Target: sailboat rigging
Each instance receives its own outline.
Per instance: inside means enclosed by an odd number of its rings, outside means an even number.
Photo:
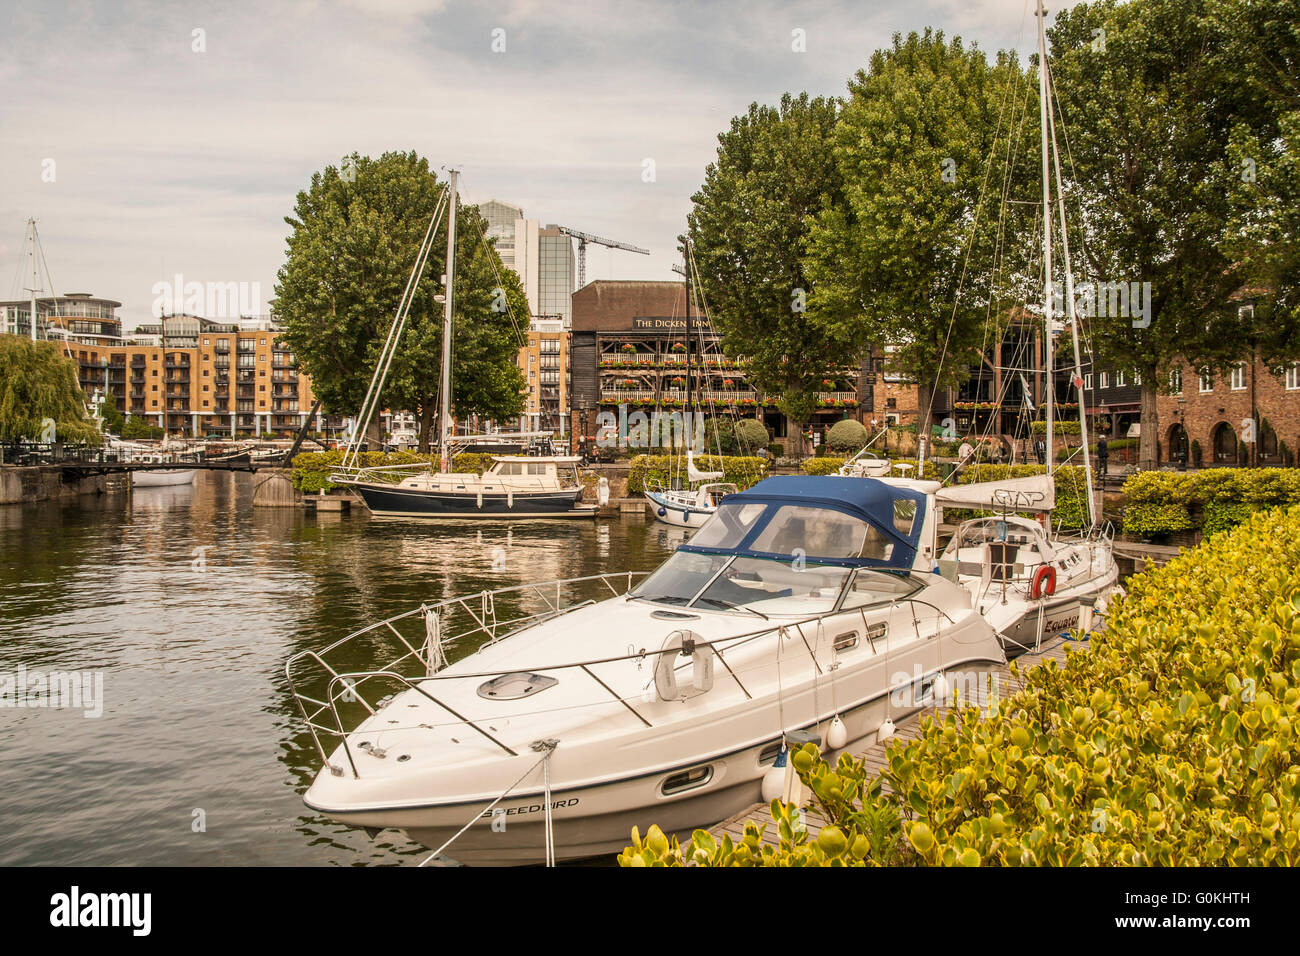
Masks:
[[[330,478],[331,482],[356,490],[373,516],[430,519],[506,519],[595,517],[599,507],[580,503],[585,490],[578,471],[580,457],[554,455],[495,455],[491,466],[482,474],[453,471],[455,445],[490,437],[494,439],[548,437],[549,433],[518,433],[455,437],[452,410],[452,342],[456,255],[456,232],[459,171],[450,169],[447,186],[433,213],[378,361],[341,466]],[[440,374],[438,471],[428,464],[361,467],[360,454],[370,422],[380,405],[384,384],[409,316],[411,304],[444,211],[448,221]]]

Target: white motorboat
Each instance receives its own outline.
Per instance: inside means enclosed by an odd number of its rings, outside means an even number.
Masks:
[[[304,797],[307,806],[337,821],[374,830],[393,827],[465,864],[523,864],[612,853],[626,845],[633,825],[681,834],[718,821],[757,801],[784,745],[809,737],[833,754],[892,732],[892,721],[929,704],[963,679],[975,694],[984,670],[1005,660],[993,630],[972,605],[969,591],[941,576],[914,570],[916,555],[937,519],[924,494],[878,481],[832,476],[774,477],[722,501],[715,515],[662,565],[634,587],[631,573],[519,587],[426,605],[352,634],[320,652],[302,652],[289,660],[285,672],[324,765]],[[362,670],[347,665],[374,656],[386,641],[394,652]],[[481,640],[476,650],[448,665],[447,649],[463,651]]]
[[[136,488],[187,485],[192,484],[197,473],[196,469],[172,468],[153,469],[133,471],[131,476],[132,486]]]

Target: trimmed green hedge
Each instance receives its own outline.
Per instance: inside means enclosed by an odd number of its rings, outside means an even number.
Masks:
[[[781,846],[762,847],[760,826],[748,822],[741,842],[700,831],[683,847],[653,826],[644,841],[637,832],[618,860],[623,866],[1082,865],[1111,866],[1300,865],[1300,750],[1296,727],[1300,702],[1300,507],[1259,512],[1240,527],[1129,581],[1129,593],[1112,604],[1106,631],[1094,635],[1088,650],[1028,670],[1022,687],[982,718],[974,708],[954,708],[941,723],[927,716],[918,740],[894,739],[887,748],[887,769],[869,776],[861,762],[844,755],[832,770],[810,744],[791,758],[829,826],[812,842],[794,806],[772,802]]]
[[[1300,503],[1300,469],[1213,468],[1202,471],[1178,472],[1144,472],[1128,477],[1121,490],[1127,501],[1124,517],[1124,532],[1131,534],[1149,536],[1199,528],[1208,535],[1236,526],[1260,508]],[[1170,524],[1161,524],[1166,517]]]
[[[291,478],[295,489],[307,494],[316,494],[322,491],[328,492],[336,486],[328,480],[329,474],[337,469],[341,463],[344,453],[341,449],[332,451],[301,453],[292,460],[293,472]],[[363,452],[358,457],[362,467],[430,463],[430,456],[409,452]],[[452,458],[454,471],[482,473],[491,463],[491,455],[463,453]],[[375,476],[396,482],[400,476]],[[435,460],[430,466],[436,471],[437,465]]]
[[[673,477],[680,477],[684,484],[686,479],[685,459],[681,456],[653,455],[638,455],[631,459],[627,489],[629,494],[644,493],[647,485],[667,487]],[[755,457],[704,455],[695,459],[696,468],[703,472],[723,470],[724,477],[717,480],[734,483],[741,491],[748,488],[765,476],[766,462],[763,458]]]

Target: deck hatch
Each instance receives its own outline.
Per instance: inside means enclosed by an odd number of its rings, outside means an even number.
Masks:
[[[493,700],[517,700],[531,697],[557,684],[559,680],[549,676],[530,673],[508,673],[487,681],[478,687],[477,692],[480,697]]]

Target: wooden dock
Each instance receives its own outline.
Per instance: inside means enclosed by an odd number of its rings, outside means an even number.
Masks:
[[[1058,636],[1043,641],[1040,650],[1025,653],[1016,659],[1020,676],[1013,676],[1007,664],[982,671],[979,683],[981,691],[975,702],[983,712],[987,707],[990,683],[995,688],[999,699],[1005,699],[1023,686],[1026,674],[1033,667],[1049,659],[1064,661],[1067,655],[1088,649],[1088,642],[1068,641]],[[887,749],[893,740],[913,740],[920,737],[925,721],[932,718],[942,723],[951,707],[937,706],[925,709],[897,722],[895,736],[883,744],[871,742],[850,751],[854,757],[864,761],[869,777],[887,767]],[[779,845],[779,836],[766,803],[758,803],[707,829],[719,843],[725,834],[731,836],[733,843],[743,840],[746,820],[768,825],[763,834],[762,843],[773,846]],[[816,806],[806,805],[804,818],[811,842],[827,822]],[[813,799],[805,787],[805,801]],[[993,675],[994,681],[985,680],[984,675]]]

